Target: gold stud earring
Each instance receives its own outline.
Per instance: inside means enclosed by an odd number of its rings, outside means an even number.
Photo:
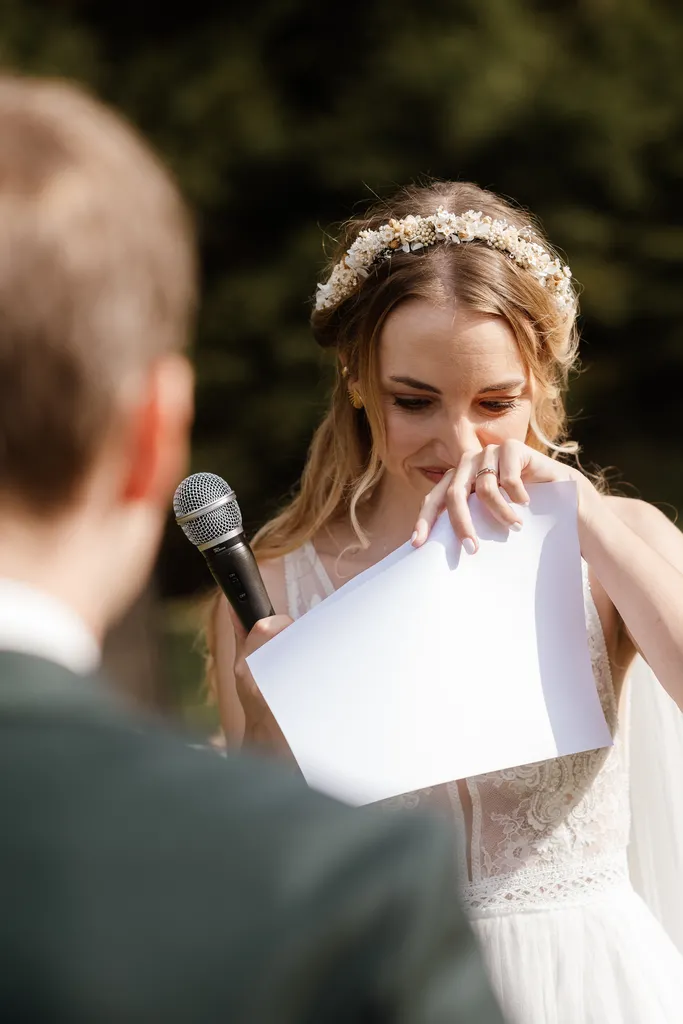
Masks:
[[[348,366],[343,366],[341,370],[341,375],[343,379],[347,379],[349,372]]]

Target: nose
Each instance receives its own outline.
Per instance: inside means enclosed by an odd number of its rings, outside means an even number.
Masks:
[[[447,419],[442,440],[448,454],[448,462],[454,466],[458,465],[463,454],[467,451],[480,451],[484,448],[477,432],[476,426],[467,415],[459,415]]]

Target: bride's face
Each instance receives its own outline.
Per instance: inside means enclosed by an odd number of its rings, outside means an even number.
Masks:
[[[417,299],[401,304],[387,318],[380,337],[380,384],[387,438],[383,461],[388,473],[401,480],[422,496],[427,493],[448,469],[457,466],[464,452],[511,439],[526,441],[532,408],[532,385],[510,326],[502,318],[474,312],[459,304],[445,308]]]

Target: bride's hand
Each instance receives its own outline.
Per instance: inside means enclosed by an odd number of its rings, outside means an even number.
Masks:
[[[234,667],[236,690],[245,715],[245,743],[272,751],[290,760],[295,760],[288,744],[279,726],[255,681],[246,660],[250,655],[291,624],[292,620],[288,616],[280,615],[272,616],[258,621],[248,634],[231,609],[229,609],[235,630],[236,652]]]
[[[565,481],[574,481],[578,484],[579,500],[579,519],[599,498],[598,493],[588,479],[576,469],[553,459],[516,440],[509,440],[500,445],[490,445],[481,450],[464,453],[458,466],[447,473],[424,500],[415,528],[412,542],[416,548],[424,543],[440,513],[447,508],[454,531],[469,554],[473,554],[478,549],[478,541],[468,506],[469,495],[474,492],[497,521],[511,529],[521,530],[521,519],[516,506],[529,504],[529,497],[524,484]],[[501,488],[506,492],[509,502],[503,494]]]

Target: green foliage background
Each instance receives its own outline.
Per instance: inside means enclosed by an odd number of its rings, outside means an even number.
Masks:
[[[172,166],[196,215],[202,248],[204,300],[196,343],[198,390],[193,466],[221,472],[236,489],[252,526],[263,520],[297,479],[310,435],[324,404],[327,370],[307,331],[308,304],[324,257],[325,231],[363,201],[422,175],[471,179],[518,200],[538,213],[583,286],[583,374],[572,383],[570,406],[587,463],[619,467],[622,482],[647,499],[676,506],[683,503],[680,384],[683,367],[683,61],[683,7],[675,0],[419,0],[349,0],[343,5],[274,0],[244,5],[197,3],[176,10],[138,2],[0,0],[0,64],[23,72],[64,75],[84,82],[137,123]],[[158,574],[165,595],[186,595],[207,580],[200,561],[173,526],[168,532]]]

